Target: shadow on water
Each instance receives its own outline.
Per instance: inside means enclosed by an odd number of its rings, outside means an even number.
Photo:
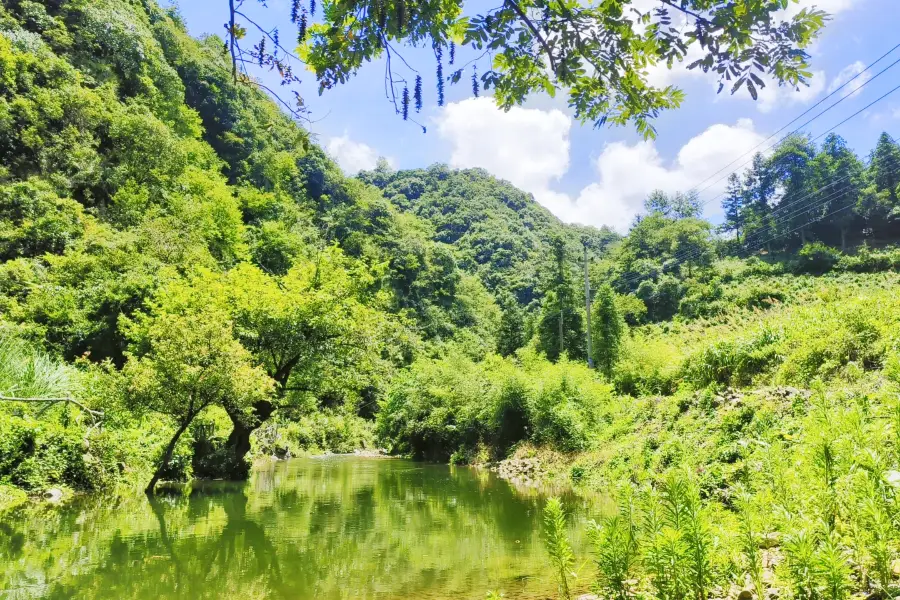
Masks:
[[[507,598],[545,598],[553,588],[540,538],[542,495],[520,493],[491,473],[404,461],[337,457],[325,459],[302,459],[262,466],[247,483],[202,482],[150,499],[141,495],[112,501],[98,497],[85,498],[60,509],[33,507],[6,516],[0,526],[0,598],[182,598],[363,599],[392,600],[404,598],[481,599],[489,589],[503,589]],[[580,499],[570,499],[575,545],[582,545],[584,520],[602,507]]]

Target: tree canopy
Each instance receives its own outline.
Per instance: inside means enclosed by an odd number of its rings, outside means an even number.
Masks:
[[[296,30],[290,37],[262,26],[242,12],[243,1],[229,0],[231,20],[227,26],[226,50],[231,54],[234,72],[251,82],[249,65],[276,70],[286,85],[298,81],[293,63],[303,63],[316,74],[320,93],[352,78],[367,61],[385,59],[385,91],[397,114],[409,120],[412,107],[418,112],[424,103],[423,76],[402,57],[405,47],[431,48],[435,61],[434,83],[436,104],[443,105],[445,84],[470,83],[473,95],[491,91],[498,105],[506,109],[523,103],[533,92],[566,93],[577,118],[597,126],[633,124],[646,138],[656,135],[652,120],[662,111],[680,106],[684,93],[673,86],[653,87],[647,70],[659,64],[671,68],[691,56],[688,66],[718,77],[720,93],[726,86],[732,94],[744,89],[755,99],[767,81],[794,86],[806,84],[810,76],[806,51],[827,19],[823,11],[805,9],[788,18],[784,13],[791,0],[734,2],[723,0],[661,0],[651,3],[632,1],[581,3],[576,0],[506,0],[488,11],[459,0],[381,0],[376,2],[324,0],[317,12],[317,1],[292,0],[289,13]],[[296,51],[281,42],[288,37],[297,39]],[[303,110],[302,99],[297,96],[297,110]]]

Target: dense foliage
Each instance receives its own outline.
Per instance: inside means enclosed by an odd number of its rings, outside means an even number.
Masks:
[[[494,349],[500,313],[492,296],[477,278],[461,269],[451,248],[432,240],[423,221],[400,213],[372,187],[348,178],[262,93],[234,82],[218,40],[191,40],[177,14],[150,3],[100,2],[9,2],[0,7],[0,249],[0,307],[5,334],[57,368],[78,359],[70,378],[93,382],[70,395],[85,408],[104,406],[103,433],[83,419],[71,421],[72,402],[47,405],[45,391],[22,392],[25,367],[15,369],[1,392],[24,400],[3,402],[3,418],[65,423],[72,438],[118,437],[129,475],[89,481],[61,472],[28,482],[12,473],[39,448],[24,440],[0,479],[34,491],[53,484],[89,488],[134,480],[157,455],[170,463],[168,478],[187,477],[193,461],[197,475],[241,475],[252,432],[275,416],[306,424],[323,410],[335,416],[328,426],[360,433],[354,444],[372,438],[363,419],[372,417],[389,375],[421,354],[439,352],[448,344],[475,356]],[[167,452],[158,416],[163,415],[182,442]],[[155,427],[158,436],[128,437],[144,427]]]
[[[46,3],[17,0],[0,6],[0,430],[0,504],[55,487],[94,491],[195,477],[246,477],[251,457],[313,450],[344,451],[380,444],[397,454],[458,463],[485,463],[526,454],[548,457],[548,474],[583,489],[620,488],[618,512],[592,526],[599,588],[609,597],[704,598],[749,581],[758,596],[777,586],[798,599],[847,598],[851,590],[886,598],[898,588],[890,567],[899,547],[897,494],[900,364],[897,225],[900,146],[883,135],[868,161],[861,161],[834,135],[818,147],[808,138],[792,137],[729,184],[724,233],[703,219],[697,195],[652,193],[627,236],[561,224],[526,195],[480,171],[374,169],[350,179],[264,94],[234,81],[220,39],[192,40],[175,13],[151,4],[111,0]],[[561,506],[549,505],[547,540],[564,597],[573,560]],[[584,288],[596,290],[588,315]]]
[[[732,94],[744,88],[755,100],[766,79],[796,87],[809,81],[806,49],[815,40],[827,17],[823,11],[806,8],[791,16],[786,11],[789,1],[732,3],[721,0],[668,0],[652,5],[630,0],[585,4],[572,1],[508,0],[491,9],[458,0],[355,2],[324,0],[318,14],[316,1],[292,0],[289,17],[296,30],[285,37],[297,40],[297,56],[282,44],[278,30],[269,30],[242,12],[244,1],[230,1],[225,50],[231,54],[233,73],[251,83],[249,65],[276,71],[284,86],[298,82],[293,69],[301,63],[315,73],[321,92],[345,82],[372,59],[385,58],[385,89],[397,114],[408,120],[423,107],[423,78],[403,57],[404,47],[431,47],[434,53],[437,104],[443,105],[445,84],[470,83],[474,97],[489,89],[499,106],[506,109],[524,102],[530,94],[567,92],[569,105],[581,122],[631,124],[647,137],[655,135],[653,120],[660,111],[680,106],[684,93],[673,86],[653,87],[647,68],[657,65],[670,67],[686,58],[690,47],[699,56],[686,67],[717,74],[720,93],[727,84]],[[305,110],[301,97],[291,109],[301,116]],[[471,49],[457,62],[457,50]]]
[[[244,476],[254,443],[264,452],[283,453],[308,449],[343,450],[374,443],[372,421],[395,373],[417,360],[449,353],[478,359],[503,347],[507,356],[528,343],[526,316],[535,312],[545,291],[541,265],[552,239],[564,239],[573,257],[583,237],[600,253],[613,234],[565,226],[522,193],[479,172],[471,180],[485,190],[456,199],[471,198],[469,216],[442,223],[423,201],[418,208],[383,197],[389,181],[350,179],[263,93],[234,81],[217,39],[192,40],[175,12],[147,3],[105,1],[46,4],[18,0],[0,7],[0,156],[0,307],[5,339],[42,360],[46,372],[64,372],[76,384],[59,403],[51,390],[28,388],[29,366],[12,362],[3,389],[4,430],[61,423],[68,437],[98,450],[101,436],[118,446],[121,466],[91,480],[70,474],[73,454],[57,444],[52,459],[28,437],[12,436],[0,480],[34,491],[57,485],[94,490],[147,477],[158,460],[160,477]],[[434,166],[423,179],[424,194],[439,205],[447,180],[470,176]],[[38,456],[48,469],[35,478],[16,475],[22,465]],[[499,192],[510,198],[503,212],[495,199]],[[155,435],[132,435],[151,426]]]

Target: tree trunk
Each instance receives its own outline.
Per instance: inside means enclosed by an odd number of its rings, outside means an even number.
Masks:
[[[275,405],[268,401],[261,401],[254,404],[253,409],[253,418],[251,423],[247,423],[246,418],[242,415],[228,413],[233,423],[233,427],[226,444],[234,459],[236,464],[242,464],[251,447],[250,438],[252,433],[271,417],[275,409]]]
[[[146,495],[152,494],[156,485],[170,462],[176,445],[181,436],[186,430],[194,418],[194,414],[190,414],[178,429],[170,441],[166,449],[161,462],[158,466],[150,482],[145,490]]]
[[[847,228],[845,227],[841,227],[841,246],[842,252],[846,252],[846,240]]]
[[[559,327],[559,360],[562,360],[565,351],[564,338],[564,317],[561,304],[560,302]]]
[[[807,240],[806,235],[806,230],[805,226],[800,228],[801,240],[801,245],[805,245]]]

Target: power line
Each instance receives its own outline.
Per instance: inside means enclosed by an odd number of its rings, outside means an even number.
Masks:
[[[817,190],[811,192],[797,200],[787,205],[782,205],[777,207],[766,216],[771,217],[783,210],[790,209],[806,199],[819,193],[824,189],[831,187],[843,181],[847,181],[853,177],[853,173],[833,181],[822,187]],[[869,108],[876,103],[892,93],[900,89],[900,85],[880,98],[874,101],[864,108],[842,122],[838,126],[848,121]],[[870,168],[876,164],[874,161],[867,166]],[[674,258],[678,258],[677,254]]]
[[[775,143],[765,149],[766,151],[776,147],[791,136],[798,133],[805,127],[849,98],[853,96],[864,87],[891,68],[900,63],[899,59],[863,83],[836,102],[799,127],[793,130],[784,136]],[[831,132],[838,127],[857,115],[863,111],[859,111],[850,117],[830,128],[812,140],[813,141],[817,140]],[[721,192],[702,203],[701,206],[705,206],[718,199],[724,196],[725,192]],[[730,174],[718,179],[698,192],[698,194],[709,189],[720,182],[727,178]],[[897,90],[895,88],[865,108],[867,108]],[[742,158],[766,142],[762,142],[736,160]],[[744,167],[752,161],[752,159],[739,164],[736,170]],[[729,166],[735,162],[734,160]]]
[[[826,206],[830,200],[847,191],[847,186],[833,192],[824,199],[820,198],[818,202],[812,202],[799,206],[804,200],[816,195],[833,186],[852,177],[852,174],[833,181],[828,184],[792,203],[778,207],[766,217],[770,217],[778,212],[784,210],[789,211],[768,224],[771,228],[788,222],[794,217],[806,211],[810,212],[817,208]],[[760,243],[754,242],[753,250],[780,237],[797,231],[808,225],[828,217],[848,208],[855,206],[854,202],[846,207],[814,219],[790,231],[778,234]],[[703,252],[692,250],[673,256],[671,260],[682,263],[692,260],[700,256]],[[627,287],[645,276],[639,274],[633,274],[621,280]],[[890,173],[900,173],[900,166],[888,171]],[[870,168],[875,163],[870,163]]]
[[[694,190],[714,177],[767,142],[832,97],[869,70],[900,47],[900,44],[897,44],[850,79],[839,87],[834,90],[815,104],[776,131],[767,138],[702,181],[694,186]],[[897,63],[895,62],[878,74],[865,82],[863,86],[870,82]],[[823,112],[806,123],[797,129],[800,129],[825,112]],[[851,96],[857,92],[862,86],[860,86],[847,96]],[[697,192],[701,193],[712,186],[708,186]],[[829,110],[838,104],[830,106]],[[712,184],[718,183],[721,179]],[[841,101],[847,97],[845,96]]]

